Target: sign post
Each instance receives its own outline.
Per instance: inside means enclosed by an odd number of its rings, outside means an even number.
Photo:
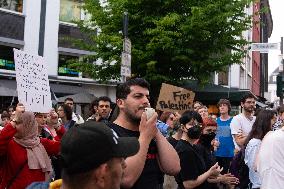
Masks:
[[[131,42],[129,38],[128,37],[128,13],[126,12],[124,12],[123,23],[123,34],[124,38],[123,43],[123,51],[121,57],[121,72],[122,82],[125,82],[127,77],[130,77],[131,75]]]

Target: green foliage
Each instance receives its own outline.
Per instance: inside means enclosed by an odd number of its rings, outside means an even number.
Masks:
[[[82,58],[80,63],[74,63],[72,66],[84,72],[95,79],[101,80],[118,79],[120,76],[120,67],[122,47],[122,24],[123,14],[126,10],[129,15],[129,28],[128,32],[132,45],[132,72],[134,76],[143,77],[151,81],[159,82],[168,81],[172,83],[178,83],[190,78],[197,79],[203,83],[209,81],[212,72],[217,71],[221,71],[227,66],[235,63],[241,64],[242,58],[245,54],[244,46],[248,44],[246,40],[242,38],[242,32],[251,27],[251,16],[246,15],[244,12],[245,7],[253,1],[251,0],[109,0],[104,2],[97,0],[85,0],[84,8],[90,13],[91,17],[88,21],[79,23],[81,29],[89,35],[90,44],[82,44],[85,49],[96,52],[94,55]],[[103,62],[100,65],[91,63],[100,58]]]

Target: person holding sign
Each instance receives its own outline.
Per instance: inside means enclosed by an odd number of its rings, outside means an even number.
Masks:
[[[117,103],[119,110],[118,116],[114,123],[109,125],[120,137],[133,136],[138,138],[140,145],[139,152],[134,156],[126,158],[126,164],[127,166],[124,173],[121,186],[122,188],[143,189],[159,189],[163,188],[163,173],[174,175],[179,172],[180,168],[178,155],[174,149],[162,135],[158,130],[156,126],[157,120],[157,114],[154,110],[150,108],[149,99],[149,83],[141,78],[135,78],[127,81],[118,86],[116,91]],[[147,113],[144,111],[147,107]]]
[[[38,129],[34,114],[31,112],[17,112],[14,119],[4,128],[0,134],[0,158],[4,160],[3,164],[3,168],[1,169],[2,179],[0,185],[0,189],[8,188],[11,189],[23,189],[27,186],[33,182],[38,181],[43,181],[48,180],[52,171],[51,161],[48,155],[55,155],[59,154],[60,145],[60,141],[54,141],[38,137]]]

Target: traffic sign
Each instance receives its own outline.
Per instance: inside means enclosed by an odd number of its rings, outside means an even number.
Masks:
[[[262,53],[268,53],[269,50],[278,50],[279,48],[279,44],[277,43],[252,43],[251,46],[251,51],[260,51]]]

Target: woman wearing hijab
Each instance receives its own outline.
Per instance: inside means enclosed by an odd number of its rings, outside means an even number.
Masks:
[[[15,118],[4,128],[0,134],[0,157],[4,159],[4,165],[2,169],[2,179],[0,185],[0,189],[23,189],[27,186],[33,182],[38,181],[47,181],[49,178],[52,171],[51,161],[48,155],[58,155],[60,147],[60,142],[38,137],[38,127],[33,112],[21,112],[16,114]]]

